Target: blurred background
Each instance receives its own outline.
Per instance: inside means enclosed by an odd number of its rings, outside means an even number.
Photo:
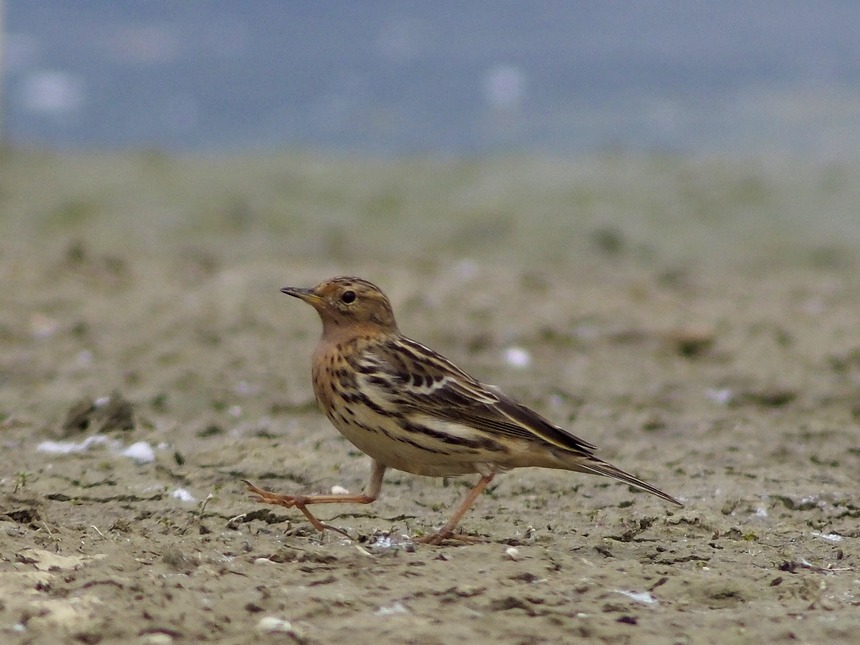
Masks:
[[[842,160],[860,155],[860,5],[843,1],[676,2],[657,0],[634,2],[496,1],[492,0],[423,2],[379,0],[357,3],[264,0],[238,4],[200,1],[91,0],[86,2],[5,0],[3,127],[7,141],[17,145],[95,149],[147,148],[173,151],[320,150],[363,154],[464,156],[525,151],[567,156],[610,150],[752,155],[764,151]]]
[[[369,257],[394,266],[420,258],[434,266],[460,260],[533,266],[592,266],[594,259],[629,260],[648,266],[775,266],[798,261],[841,267],[860,250],[860,4],[839,1],[679,2],[651,0],[637,2],[375,1],[356,3],[91,0],[87,2],[4,0],[2,118],[5,145],[0,176],[0,210],[11,254],[27,239],[39,244],[78,238],[128,257],[142,249],[185,253],[190,245],[240,261],[250,256],[333,264],[330,270],[366,270]]]

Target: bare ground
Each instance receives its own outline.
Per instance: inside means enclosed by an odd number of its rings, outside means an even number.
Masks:
[[[584,638],[605,643],[851,642],[860,630],[859,554],[860,286],[853,257],[815,242],[767,249],[742,265],[717,262],[720,250],[682,261],[633,245],[623,224],[588,230],[556,224],[552,236],[567,234],[583,253],[574,261],[514,252],[522,229],[480,214],[475,231],[456,220],[457,240],[437,237],[432,254],[358,253],[331,223],[321,243],[306,223],[283,256],[246,230],[174,240],[176,218],[156,222],[169,241],[117,242],[115,222],[127,217],[109,201],[102,212],[59,226],[47,216],[25,223],[7,215],[8,235],[3,247],[0,380],[0,632],[3,642],[412,642],[556,643]],[[247,478],[285,492],[361,490],[369,461],[343,440],[314,407],[308,364],[319,326],[312,310],[277,293],[281,285],[305,285],[347,271],[372,279],[390,293],[403,331],[440,350],[481,379],[498,385],[602,448],[600,455],[684,500],[681,510],[619,484],[578,474],[521,469],[498,478],[462,524],[483,543],[432,547],[412,543],[410,537],[440,526],[473,479],[443,481],[389,472],[381,499],[369,507],[327,507],[319,515],[353,536],[317,535],[299,513],[259,506],[248,498],[239,480]],[[490,237],[465,256],[457,239]],[[65,173],[24,158],[48,179]],[[511,347],[523,350],[527,366],[506,361]],[[27,201],[13,184],[5,199]],[[674,235],[670,225],[654,237]]]

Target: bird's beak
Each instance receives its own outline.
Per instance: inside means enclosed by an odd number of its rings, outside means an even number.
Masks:
[[[311,304],[319,303],[322,299],[313,289],[309,288],[285,287],[281,289],[282,293],[295,297]]]

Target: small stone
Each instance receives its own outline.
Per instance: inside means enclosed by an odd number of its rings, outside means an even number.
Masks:
[[[509,547],[505,550],[505,554],[507,558],[513,561],[518,561],[522,558],[520,551],[515,547]]]
[[[269,558],[265,557],[260,557],[253,560],[253,564],[257,565],[276,564],[278,564]]]
[[[295,631],[292,625],[289,621],[279,618],[271,616],[267,616],[260,619],[256,626],[257,632],[270,633],[290,633],[295,634]]]

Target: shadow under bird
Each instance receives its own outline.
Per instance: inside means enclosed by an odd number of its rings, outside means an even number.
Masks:
[[[338,503],[368,504],[378,499],[387,467],[418,475],[442,477],[476,473],[481,477],[445,525],[435,533],[417,540],[434,545],[453,537],[455,527],[497,473],[520,467],[541,467],[589,473],[613,478],[681,506],[676,498],[594,456],[595,446],[554,424],[536,412],[470,376],[441,355],[400,333],[388,298],[376,285],[357,277],[336,277],[311,288],[285,287],[282,292],[314,306],[322,321],[323,333],[312,357],[312,379],[316,399],[329,420],[353,445],[372,458],[371,478],[363,494],[281,495],[244,482],[259,501],[300,510],[317,530],[336,529],[318,520],[307,507],[313,504]]]

